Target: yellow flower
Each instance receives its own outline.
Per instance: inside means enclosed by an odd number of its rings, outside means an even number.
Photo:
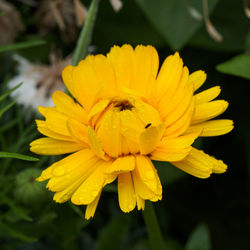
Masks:
[[[65,84],[75,100],[64,93],[59,91],[54,92],[52,97],[55,107],[38,107],[40,113],[45,117],[45,121],[37,120],[38,130],[47,137],[35,140],[31,144],[31,151],[38,154],[49,155],[72,154],[57,162],[42,172],[37,181],[43,181],[49,179],[47,188],[55,193],[54,200],[60,203],[65,202],[70,199],[76,205],[87,205],[85,217],[88,219],[94,215],[103,187],[118,178],[118,192],[119,204],[122,211],[129,212],[137,206],[138,210],[144,209],[145,200],[157,201],[162,199],[162,187],[156,170],[151,160],[167,161],[184,171],[199,178],[207,178],[213,173],[222,173],[226,171],[227,167],[224,163],[192,147],[191,144],[200,136],[215,136],[225,134],[232,130],[234,123],[230,120],[211,120],[225,111],[228,105],[227,101],[221,100],[212,101],[220,94],[220,86],[214,87],[196,94],[193,93],[205,82],[206,74],[202,71],[197,71],[191,74],[183,63],[178,53],[168,56],[158,72],[159,62],[157,51],[151,46],[137,46],[134,50],[129,44],[121,47],[114,46],[106,56],[101,55],[89,56],[75,67],[67,66],[63,71],[62,76]]]

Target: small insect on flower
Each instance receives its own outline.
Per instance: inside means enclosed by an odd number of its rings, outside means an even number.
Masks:
[[[216,136],[228,133],[233,129],[233,121],[223,119],[211,120],[225,111],[229,103],[223,100],[214,100],[221,91],[219,86],[214,87],[196,94],[195,93],[206,79],[206,74],[200,70],[190,74],[178,53],[168,56],[159,70],[158,52],[151,46],[137,46],[134,50],[129,44],[121,47],[114,46],[106,56],[102,55],[90,56],[83,60],[76,66],[67,66],[62,73],[64,83],[76,101],[63,92],[55,91],[52,98],[56,107],[50,108],[38,107],[45,120],[37,120],[38,130],[47,137],[35,140],[31,144],[31,151],[38,154],[49,155],[71,154],[43,171],[38,181],[48,180],[47,188],[55,193],[54,200],[60,203],[65,202],[70,199],[76,205],[87,205],[85,216],[88,219],[94,215],[103,187],[118,178],[118,197],[121,210],[128,213],[137,206],[138,210],[144,209],[146,199],[155,202],[162,199],[162,186],[152,160],[171,162],[176,167],[194,176],[201,178],[207,178],[213,173],[222,173],[226,171],[227,167],[224,163],[191,146],[194,141],[200,136]]]

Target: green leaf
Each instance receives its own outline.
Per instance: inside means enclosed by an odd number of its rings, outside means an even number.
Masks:
[[[25,242],[33,242],[37,241],[37,239],[33,237],[28,236],[17,230],[15,228],[0,221],[0,231],[2,231],[6,234],[12,237],[13,238],[18,239]]]
[[[102,231],[98,241],[98,249],[101,250],[115,250],[120,249],[123,244],[124,239],[129,229],[130,223],[130,216],[128,216],[124,214],[120,214],[116,216],[109,222],[109,223]]]
[[[185,250],[211,250],[210,236],[208,227],[204,224],[199,224],[191,234],[189,237],[189,238],[186,245]]]
[[[13,106],[15,105],[16,101],[12,101],[12,102],[5,106],[0,110],[0,119],[3,115],[3,114]]]
[[[218,30],[223,37],[223,41],[219,43],[213,40],[208,34],[205,28],[198,31],[191,39],[189,44],[196,47],[208,49],[212,50],[233,52],[242,51],[245,49],[245,38],[249,30],[249,19],[243,13],[242,1],[228,0],[226,1],[220,1],[216,8],[210,17],[211,21],[216,29]],[[210,4],[210,1],[207,2]]]
[[[146,0],[136,0],[136,1],[155,28],[161,33],[172,49],[176,50],[180,50],[189,40],[194,34],[203,24],[204,22],[198,21],[191,17],[188,11],[184,0]],[[202,5],[200,1],[190,0],[189,4],[201,12]],[[219,0],[209,0],[209,7],[210,13],[214,8]]]
[[[9,96],[10,92],[11,93],[22,85],[22,83],[19,84],[13,88],[7,91],[2,95],[0,97],[0,102],[4,100],[5,98]]]
[[[245,54],[241,54],[221,64],[217,65],[216,69],[221,72],[227,74],[229,74],[245,78],[250,80],[250,55]]]
[[[31,161],[40,161],[38,160],[40,159],[36,158],[29,156],[15,153],[5,152],[0,152],[0,158],[13,158],[22,160]]]
[[[5,52],[10,51],[23,49],[33,47],[42,45],[46,44],[46,41],[42,40],[36,40],[34,41],[22,42],[14,44],[8,45],[0,46],[0,53],[3,52]]]

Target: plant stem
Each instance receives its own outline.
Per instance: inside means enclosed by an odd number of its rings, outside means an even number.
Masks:
[[[84,24],[79,37],[77,43],[73,56],[72,63],[73,65],[77,65],[78,62],[86,56],[87,50],[89,45],[91,41],[92,35],[93,30],[97,12],[98,10],[98,5],[100,1],[101,0],[92,0],[88,13],[87,18]]]
[[[145,223],[146,224],[149,237],[149,239],[151,247],[152,250],[165,250],[165,247],[161,232],[152,202],[146,202],[146,206],[144,212],[143,210],[143,215]]]

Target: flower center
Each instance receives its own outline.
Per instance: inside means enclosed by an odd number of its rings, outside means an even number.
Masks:
[[[128,100],[124,100],[122,101],[115,101],[114,103],[114,107],[119,108],[120,111],[128,110],[132,110],[133,106],[134,107]]]
[[[99,108],[99,112],[92,117],[90,117],[90,123],[92,127],[95,131],[102,144],[103,150],[111,157],[115,158],[123,155],[134,154],[140,153],[139,136],[140,138],[141,133],[148,129],[152,126],[157,126],[163,123],[157,110],[147,103],[139,99],[134,99],[130,98],[125,100],[115,100],[107,101],[105,107]],[[97,107],[101,107],[102,103],[106,103],[103,99],[92,108],[97,110]]]

